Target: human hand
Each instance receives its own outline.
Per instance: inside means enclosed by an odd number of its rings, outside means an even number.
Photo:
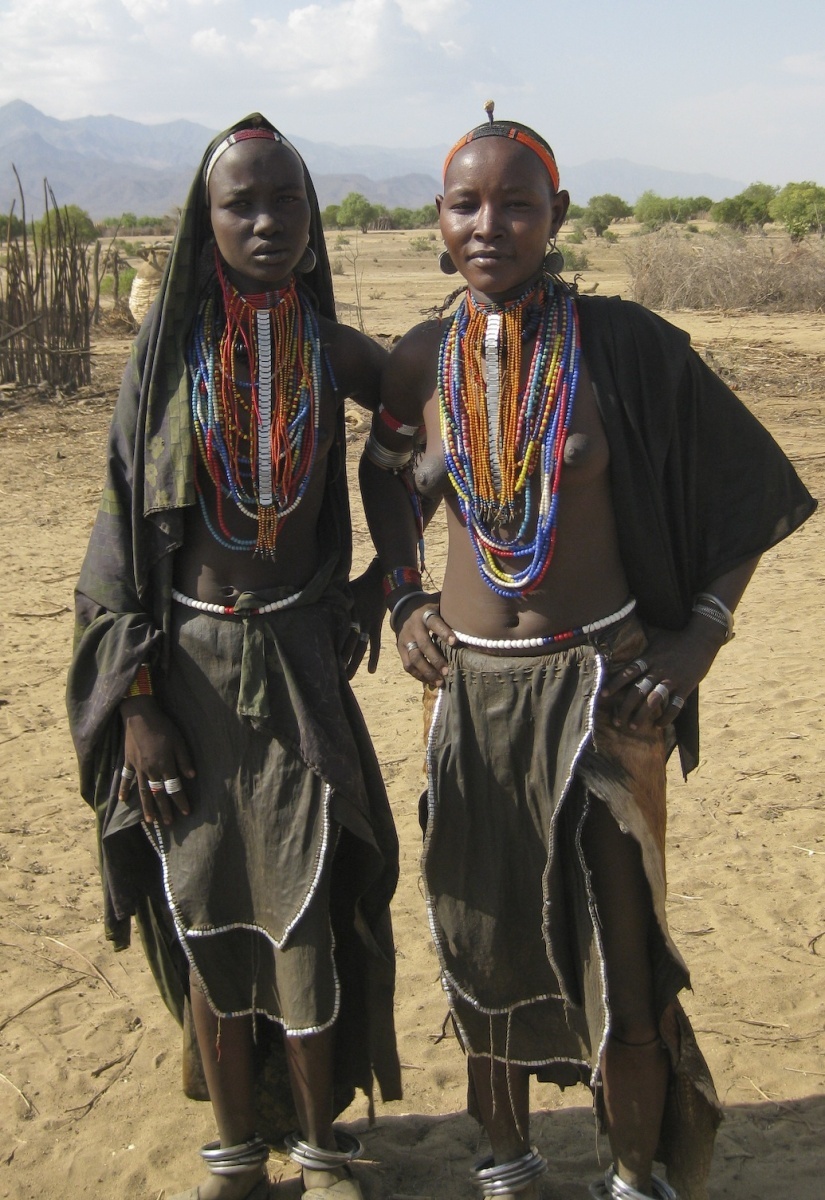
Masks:
[[[432,638],[436,636],[452,645],[456,640],[454,632],[441,616],[438,606],[439,595],[433,596],[414,596],[405,610],[407,615],[398,632],[397,645],[404,667],[408,674],[424,683],[441,686],[448,671],[448,663]]]
[[[166,826],[172,824],[174,808],[186,816],[190,811],[181,776],[190,779],[196,775],[183,736],[149,694],[124,699],[119,707],[124,724],[124,767],[117,798],[125,803],[133,786],[137,785],[145,821],[151,825],[159,817]]]
[[[381,582],[380,564],[372,563],[362,575],[351,581],[350,586],[354,601],[353,623],[343,651],[343,659],[348,680],[353,678],[369,645],[368,673],[372,674],[376,671],[380,655],[382,626],[385,612],[385,605]]]
[[[654,728],[662,728],[673,722],[683,707],[685,701],[706,675],[721,645],[718,635],[703,622],[701,626],[693,621],[682,631],[650,630],[648,645],[642,655],[610,677],[601,692],[601,706],[609,712],[613,726],[641,732]]]

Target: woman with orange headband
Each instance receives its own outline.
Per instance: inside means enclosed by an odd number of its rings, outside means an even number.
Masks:
[[[484,1196],[535,1198],[545,1163],[529,1137],[529,1077],[590,1085],[611,1146],[614,1163],[590,1193],[618,1200],[702,1200],[719,1108],[711,1079],[677,995],[690,978],[667,927],[665,911],[665,763],[677,745],[685,772],[697,764],[699,683],[733,630],[733,613],[760,555],[804,521],[815,504],[770,436],[690,348],[687,336],[639,306],[616,299],[579,297],[560,279],[558,253],[549,249],[569,207],[551,148],[532,129],[491,118],[458,142],[447,158],[439,210],[446,266],[467,282],[452,316],[415,327],[393,350],[362,463],[362,489],[404,668],[436,691],[427,747],[428,780],[423,864],[428,912],[456,1030],[468,1057],[471,1106],[486,1127],[492,1154],[475,1169]],[[420,521],[408,502],[411,469],[420,495],[446,504],[448,555],[441,595],[425,595],[415,554]],[[667,1164],[668,1181],[653,1172],[654,1158]]]

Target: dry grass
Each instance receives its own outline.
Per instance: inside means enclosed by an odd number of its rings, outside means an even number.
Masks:
[[[653,309],[700,309],[747,310],[764,312],[825,311],[825,243],[811,240],[795,245],[788,239],[780,240],[730,234],[691,235],[669,230],[641,236],[627,253],[627,262],[631,277],[633,299]]]

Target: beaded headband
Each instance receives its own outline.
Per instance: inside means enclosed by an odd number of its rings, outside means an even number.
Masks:
[[[215,166],[223,154],[232,146],[243,141],[253,139],[262,139],[277,142],[288,146],[294,150],[290,143],[280,134],[275,131],[264,128],[250,128],[239,130],[228,135],[224,140],[220,142],[211,155],[204,170],[204,184],[208,188],[210,177]]]
[[[533,132],[525,127],[509,122],[493,120],[493,102],[489,101],[484,105],[489,117],[489,124],[478,126],[462,137],[449,151],[444,164],[443,173],[445,178],[451,162],[457,152],[478,138],[492,136],[508,138],[528,147],[539,157],[549,174],[554,192],[559,191],[559,170],[552,151],[540,142]]]

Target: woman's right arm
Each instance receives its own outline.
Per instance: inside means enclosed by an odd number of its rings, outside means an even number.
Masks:
[[[416,438],[423,423],[425,405],[434,392],[439,335],[437,328],[430,323],[414,328],[394,349],[383,372],[381,410],[375,414],[359,472],[365,515],[384,575],[394,584],[387,589],[387,604],[404,669],[424,682],[439,683],[446,672],[446,662],[429,633],[449,639],[453,633],[438,613],[438,597],[425,594],[417,578],[403,580],[403,573],[416,574],[418,532],[416,513],[411,500],[411,461]],[[432,516],[436,506],[426,505],[426,520]]]

